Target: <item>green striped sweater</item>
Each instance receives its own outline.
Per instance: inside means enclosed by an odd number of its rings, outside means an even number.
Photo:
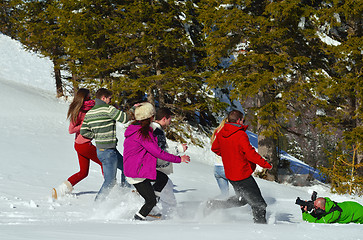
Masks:
[[[126,113],[121,111],[117,109],[113,106],[106,103],[99,99],[96,99],[96,103],[94,107],[86,113],[80,132],[81,135],[87,138],[95,140],[96,147],[99,149],[116,148],[117,143],[116,132],[116,121],[123,123],[127,123],[127,117]]]

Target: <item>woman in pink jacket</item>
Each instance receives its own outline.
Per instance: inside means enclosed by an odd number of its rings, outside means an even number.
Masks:
[[[97,157],[96,147],[91,143],[91,139],[84,138],[80,133],[80,129],[85,115],[95,104],[95,100],[90,100],[90,90],[82,88],[77,91],[77,92],[73,100],[68,109],[67,117],[70,121],[69,130],[70,135],[75,133],[75,142],[74,146],[78,156],[80,168],[80,171],[74,174],[70,177],[58,187],[52,189],[52,194],[53,200],[63,196],[68,193],[69,193],[73,190],[73,186],[88,176],[90,161],[91,160],[100,165],[103,173],[102,164]]]
[[[158,145],[157,138],[153,134],[153,129],[149,126],[155,114],[155,110],[152,104],[146,102],[138,105],[135,110],[135,121],[125,130],[124,151],[124,173],[129,183],[134,185],[139,194],[145,199],[145,203],[139,211],[135,214],[134,219],[137,220],[145,220],[147,215],[148,215],[157,202],[155,192],[161,192],[166,183],[166,181],[164,184],[160,181],[153,185],[150,183],[160,178],[160,172],[158,173],[156,169],[157,158],[170,162],[178,163],[183,162],[188,163],[191,157],[184,155],[180,157],[175,155],[170,154],[162,150]]]

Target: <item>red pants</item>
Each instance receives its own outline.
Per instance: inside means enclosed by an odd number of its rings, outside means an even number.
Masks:
[[[68,178],[68,180],[72,185],[73,186],[88,176],[89,171],[90,159],[101,166],[102,174],[103,172],[102,164],[100,161],[97,156],[96,148],[90,141],[89,143],[79,144],[75,143],[74,147],[78,155],[79,163],[80,167],[80,171]]]

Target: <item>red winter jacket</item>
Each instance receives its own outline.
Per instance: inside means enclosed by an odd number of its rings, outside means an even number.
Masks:
[[[69,133],[72,134],[76,133],[75,138],[75,143],[80,144],[91,142],[92,139],[89,139],[84,137],[80,134],[80,130],[85,116],[88,111],[95,105],[95,101],[93,100],[87,100],[89,101],[84,101],[84,102],[79,112],[76,122],[70,121],[69,129]]]
[[[264,168],[271,168],[272,166],[264,159],[257,153],[250,143],[248,137],[246,133],[247,126],[234,123],[226,123],[222,129],[218,133],[212,145],[212,151],[218,155],[222,157],[226,178],[233,181],[239,181],[247,178],[251,176],[255,169],[257,164]]]

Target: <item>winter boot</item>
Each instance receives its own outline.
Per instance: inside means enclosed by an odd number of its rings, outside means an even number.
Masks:
[[[155,205],[148,215],[149,216],[155,218],[161,218],[162,216],[161,211],[159,207]]]
[[[52,191],[52,198],[55,200],[59,198],[60,197],[62,197],[71,192],[72,192],[73,188],[72,184],[68,181],[66,181],[64,182],[56,188],[53,188]]]
[[[134,220],[144,221],[147,219],[139,213],[136,213],[134,216]]]
[[[267,224],[266,217],[266,211],[265,209],[255,208],[253,206],[252,210],[253,214],[253,217],[254,223],[261,224]]]

